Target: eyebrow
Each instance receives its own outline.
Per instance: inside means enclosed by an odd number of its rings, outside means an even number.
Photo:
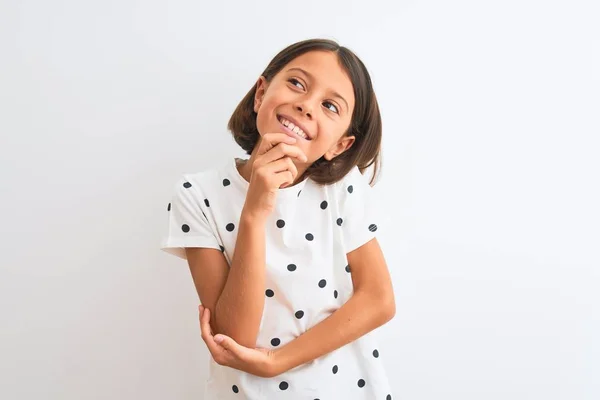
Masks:
[[[308,76],[311,80],[315,80],[313,75],[301,68],[297,67],[294,67],[287,70],[289,71],[287,72],[295,70],[299,71]],[[333,91],[332,92],[333,96],[336,97],[341,98],[339,99],[343,100],[346,105],[347,111],[349,108],[347,101],[337,92]]]

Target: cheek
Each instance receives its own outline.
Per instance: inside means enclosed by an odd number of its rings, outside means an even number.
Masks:
[[[274,118],[274,114],[272,102],[271,103],[270,99],[265,99],[265,101],[260,106],[257,118],[257,125],[260,123],[264,125],[264,124],[268,124],[271,119]]]
[[[257,128],[259,132],[259,133],[264,134],[263,130],[267,127],[269,123],[269,119],[268,112],[266,106],[266,104],[263,104],[259,110],[256,121]]]

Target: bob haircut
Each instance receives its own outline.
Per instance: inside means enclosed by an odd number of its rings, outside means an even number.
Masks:
[[[329,161],[322,157],[309,166],[299,180],[303,180],[308,177],[320,185],[335,183],[344,177],[354,166],[358,166],[362,175],[369,166],[374,165],[374,171],[369,184],[373,187],[381,162],[381,155],[382,123],[378,103],[373,88],[370,76],[364,64],[351,50],[327,39],[308,39],[293,44],[280,51],[271,61],[262,74],[268,82],[291,61],[302,54],[312,51],[328,51],[336,54],[341,67],[346,71],[352,83],[355,97],[355,105],[352,115],[350,125],[344,136],[355,136],[355,140],[350,148]],[[260,137],[256,123],[257,115],[253,107],[257,87],[255,85],[245,96],[238,105],[231,116],[227,127],[231,132],[237,144],[250,156]]]

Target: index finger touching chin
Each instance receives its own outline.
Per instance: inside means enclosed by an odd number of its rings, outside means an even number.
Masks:
[[[297,143],[297,139],[290,136],[284,133],[274,132],[276,133],[267,133],[261,136],[261,142],[265,142],[261,144],[261,146],[263,151],[265,152],[276,146],[276,145],[280,143],[295,144]]]

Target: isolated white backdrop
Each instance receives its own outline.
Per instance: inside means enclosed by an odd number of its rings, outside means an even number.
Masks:
[[[272,57],[286,45],[311,37],[327,37],[354,50],[369,68],[380,103],[384,127],[382,176],[375,187],[389,216],[378,235],[393,277],[397,302],[396,319],[379,329],[382,359],[389,369],[395,399],[416,400],[599,399],[599,348],[591,340],[600,337],[599,174],[600,93],[599,8],[594,1],[357,1],[251,2],[145,1],[5,0],[0,2],[0,148],[1,154],[0,399],[200,399],[208,356],[200,337],[197,321],[197,297],[186,263],[158,250],[174,181],[181,172],[196,172],[228,157],[243,155],[226,129],[226,121]]]

